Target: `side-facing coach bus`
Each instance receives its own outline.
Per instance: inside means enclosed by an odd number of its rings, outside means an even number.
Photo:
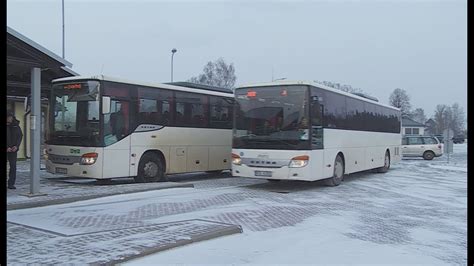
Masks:
[[[214,172],[230,169],[231,153],[233,105],[234,95],[230,90],[188,83],[158,84],[137,83],[101,76],[94,77],[76,77],[57,79],[53,81],[50,102],[50,124],[46,145],[46,167],[48,172],[62,175],[100,179],[107,179],[133,176],[137,182],[164,181],[166,174],[207,171]]]
[[[311,181],[325,179],[328,185],[335,186],[340,184],[344,175],[375,168],[380,172],[387,172],[391,163],[400,162],[401,130],[401,114],[399,109],[380,103],[375,99],[367,96],[348,93],[311,82],[280,81],[269,83],[244,86],[235,90],[236,104],[235,102],[232,159],[232,175],[238,176],[276,180],[300,180]]]

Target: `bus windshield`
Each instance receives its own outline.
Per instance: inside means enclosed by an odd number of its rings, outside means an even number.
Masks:
[[[248,88],[237,89],[235,92],[236,102],[235,122],[233,144],[233,148],[256,149],[309,149],[309,135],[307,93],[307,86],[280,86]]]
[[[82,81],[84,82],[64,83],[53,85],[50,109],[50,125],[49,136],[47,142],[49,144],[79,146],[100,146],[100,125],[99,121],[100,117],[99,102],[99,81]]]

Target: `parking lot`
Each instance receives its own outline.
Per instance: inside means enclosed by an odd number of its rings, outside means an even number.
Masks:
[[[448,164],[446,155],[428,162],[417,158],[403,160],[385,174],[365,172],[347,176],[339,187],[326,187],[320,182],[268,182],[264,180],[231,177],[227,175],[208,177],[204,175],[187,175],[171,177],[169,181],[190,186],[116,195],[64,204],[8,211],[7,259],[9,263],[62,263],[92,263],[123,262],[129,265],[182,263],[186,264],[307,263],[368,263],[465,265],[467,261],[467,144],[457,144]],[[239,226],[243,231],[226,231],[221,237],[204,241],[189,241],[168,250],[156,248],[167,241],[175,243],[197,235],[196,229],[204,231],[214,229],[224,230],[231,225]]]

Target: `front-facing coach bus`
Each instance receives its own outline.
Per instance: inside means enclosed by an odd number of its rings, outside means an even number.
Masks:
[[[53,81],[50,100],[49,129],[46,145],[46,167],[48,172],[70,176],[100,179],[107,179],[133,176],[137,182],[164,181],[166,174],[193,172],[216,172],[231,169],[232,116],[234,96],[232,91],[213,87],[187,83],[173,84],[151,84],[130,82],[102,76],[88,78],[82,77],[62,78]]]
[[[344,175],[375,168],[380,172],[387,172],[391,163],[400,162],[401,130],[400,113],[399,109],[379,103],[376,99],[361,94],[357,95],[345,92],[311,82],[300,82],[280,81],[269,83],[244,86],[235,90],[235,102],[232,159],[232,175],[238,176],[276,180],[300,180],[311,181],[324,179],[329,186],[338,186],[343,179]]]

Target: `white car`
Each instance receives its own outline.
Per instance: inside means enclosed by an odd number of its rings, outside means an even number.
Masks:
[[[431,160],[435,157],[442,156],[443,152],[443,145],[436,137],[432,136],[402,136],[402,156],[407,157],[422,157],[426,160]]]

